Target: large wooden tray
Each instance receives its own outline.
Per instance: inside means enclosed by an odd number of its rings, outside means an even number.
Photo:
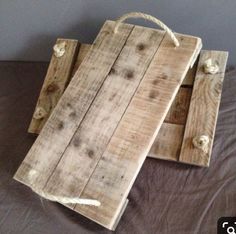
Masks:
[[[115,35],[113,30],[115,22],[111,21],[106,21],[91,48],[88,52],[46,123],[37,139],[16,173],[14,178],[30,187],[35,191],[41,191],[41,194],[50,194],[55,196],[76,197],[100,201],[101,206],[91,206],[76,204],[65,205],[79,213],[110,229],[114,228],[127,202],[127,197],[133,183],[154,141],[168,111],[189,68],[194,62],[201,47],[201,39],[191,36],[176,34],[180,42],[180,46],[176,48],[168,36],[162,31],[123,23]],[[60,89],[54,83],[44,92],[50,94],[51,90]]]

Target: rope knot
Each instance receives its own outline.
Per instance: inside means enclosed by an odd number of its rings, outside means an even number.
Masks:
[[[201,136],[197,136],[193,138],[192,142],[195,147],[201,150],[206,153],[208,152],[209,137],[205,135],[199,135]]]
[[[66,50],[65,51],[66,43],[67,42],[61,42],[56,44],[55,44],[53,48],[55,57],[56,57],[58,58],[63,56]]]
[[[215,74],[219,71],[219,67],[217,62],[216,61],[212,62],[214,61],[210,58],[206,60],[203,66],[204,70],[205,73],[210,74]]]

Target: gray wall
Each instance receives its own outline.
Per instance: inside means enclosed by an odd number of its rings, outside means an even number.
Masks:
[[[236,64],[236,1],[234,0],[0,0],[0,60],[48,61],[50,57],[51,49],[57,37],[71,38],[78,39],[82,42],[88,43],[93,41],[105,19],[114,19],[123,14],[130,11],[140,11],[154,15],[161,19],[170,27],[177,32],[200,36],[203,40],[204,48],[209,49],[227,50],[230,51],[230,64]],[[143,21],[131,21],[128,22],[155,27],[154,25]]]

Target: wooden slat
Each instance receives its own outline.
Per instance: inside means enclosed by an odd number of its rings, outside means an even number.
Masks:
[[[77,55],[77,49],[79,45],[78,40],[62,39],[57,39],[56,44],[64,43],[66,44],[65,49],[65,54],[61,57],[56,57],[53,53],[51,60],[45,79],[44,83],[41,90],[36,106],[32,120],[28,129],[28,132],[33,133],[39,134],[39,133],[49,117],[52,111],[56,105],[64,91],[71,77],[72,68],[74,67],[74,62]]]
[[[63,154],[62,158],[45,186],[44,191],[54,194],[61,194],[66,191],[71,196],[78,195],[83,189],[106,148],[110,140],[133,96],[164,36],[164,31],[154,31],[151,29],[135,26],[122,50],[112,68],[102,87],[98,93],[93,103]]]
[[[200,45],[200,41],[196,38],[176,35],[182,38],[181,44],[179,48],[173,48],[173,44],[169,39],[169,37],[165,37],[142,81],[127,110],[109,143],[102,157],[82,193],[80,197],[87,197],[99,200],[102,206],[96,207],[92,207],[76,205],[75,210],[84,215],[110,229],[112,228],[119,213],[120,208],[123,204],[136,177],[147,155],[171,104],[185,76],[192,61],[195,51]]]
[[[184,125],[167,123],[163,123],[153,144],[148,154],[149,157],[168,160],[177,161],[178,161],[184,132]]]
[[[182,83],[182,86],[186,86],[191,87],[193,86],[196,72],[197,67],[197,63],[196,61],[192,68],[189,69],[187,74],[185,78]]]
[[[191,102],[187,119],[183,141],[180,156],[180,161],[183,162],[203,166],[209,166],[211,153],[213,142],[220,101],[222,86],[224,75],[228,54],[227,52],[217,51],[202,51],[200,56],[199,63],[192,94]],[[206,152],[193,146],[192,141],[195,136],[199,136],[204,135],[208,136],[210,141]],[[219,72],[213,75],[211,74],[206,74],[203,70],[203,65],[205,61],[210,58],[215,61],[219,64]]]
[[[92,47],[89,51],[59,102],[52,113],[34,144],[28,153],[26,157],[17,171],[14,178],[29,186],[34,186],[39,189],[43,189],[49,177],[59,162],[64,152],[80,123],[83,119],[95,97],[116,60],[133,28],[133,25],[122,24],[115,36],[112,32],[115,23],[107,20],[106,22],[100,31]],[[33,170],[35,173],[31,173]]]
[[[164,122],[169,123],[184,125],[186,121],[187,116],[190,102],[192,89],[187,87],[181,87],[178,92],[168,112],[164,121]]]
[[[92,46],[93,45],[87,44],[80,44],[79,51],[76,61],[73,68],[72,75],[71,77],[73,77],[81,64],[83,60],[86,56],[88,52]]]

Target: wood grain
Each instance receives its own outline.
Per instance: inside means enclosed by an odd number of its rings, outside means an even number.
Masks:
[[[109,229],[114,229],[124,209],[129,191],[154,141],[167,113],[188,70],[201,46],[201,40],[191,36],[176,34],[181,43],[180,47],[175,48],[169,36],[163,36],[163,31],[125,24],[121,24],[117,34],[113,32],[114,22],[107,20],[89,51],[76,72],[70,83],[25,159],[16,173],[14,178],[31,187],[56,195],[72,197],[77,195],[81,198],[95,199],[101,201],[101,206],[96,207],[81,205],[66,205],[69,207]]]
[[[165,122],[174,123],[180,123],[180,125],[183,121],[183,118],[186,114],[186,112],[188,109],[190,98],[188,99],[190,92],[185,93],[184,89],[181,88],[176,97],[176,99],[171,106],[171,107],[166,117]],[[70,78],[68,78],[68,82],[65,82],[65,86],[63,92],[69,83],[71,79],[74,75],[77,70],[85,57],[91,46],[90,44],[84,44],[78,43],[80,44],[77,58],[73,68],[72,74]],[[187,87],[191,88],[193,85],[195,75],[196,71],[196,66],[192,67],[194,68],[190,68],[182,84],[183,87]],[[36,130],[38,131],[31,131],[31,133],[35,133],[38,134],[45,123],[46,122],[41,122],[40,126],[41,127]],[[48,76],[46,76],[43,87],[47,86],[48,80]],[[58,100],[54,100],[56,105],[60,97],[63,93],[61,93],[59,97],[59,94],[58,96]],[[50,104],[50,101],[45,99],[44,102],[49,102],[47,105],[51,105]],[[179,106],[184,112],[183,114],[179,110]],[[53,108],[54,109],[55,105],[50,107],[52,112]],[[70,40],[68,39],[63,39],[66,40]],[[50,70],[50,65],[49,68]]]
[[[187,87],[181,87],[178,92],[168,112],[164,121],[164,122],[168,123],[184,125],[186,122],[186,118],[187,118],[190,101],[191,97],[192,89]]]
[[[17,171],[14,178],[29,186],[35,186],[39,189],[43,189],[49,177],[61,159],[66,148],[70,142],[74,134],[84,117],[102,85],[124,45],[134,26],[126,24],[120,26],[118,34],[117,32],[115,37],[112,32],[115,23],[107,20],[106,22],[100,31],[92,47],[87,54],[72,80],[45,125],[40,134],[31,148],[26,157]],[[32,170],[36,171],[33,176],[29,176]]]
[[[56,44],[59,44],[64,42],[66,43],[65,52],[62,57],[57,57],[53,54],[51,59],[47,73],[41,90],[31,122],[27,132],[39,134],[42,128],[48,119],[53,110],[63,93],[71,77],[71,73],[74,66],[75,59],[77,55],[77,51],[79,44],[77,40],[63,39],[57,39]],[[41,116],[37,117],[39,115],[38,111],[45,112]]]
[[[87,197],[99,200],[102,206],[96,207],[81,206],[76,205],[75,210],[84,215],[110,229],[112,229],[120,209],[126,199],[130,189],[153,143],[168,110],[185,76],[192,61],[195,50],[201,45],[197,38],[177,35],[182,38],[181,46],[175,49],[167,36],[165,37],[149,67],[125,114],[110,141],[107,148],[84,189],[80,197]]]
[[[181,162],[193,164],[200,166],[209,166],[210,161],[210,157],[213,143],[218,112],[220,101],[225,70],[228,54],[227,52],[219,51],[202,51],[200,57],[191,99],[191,102],[187,119],[183,141],[179,159]],[[195,136],[199,136],[201,135],[207,135],[210,141],[209,143],[207,153],[193,146],[192,141]],[[215,74],[206,74],[203,70],[203,65],[205,61],[210,58],[215,61],[219,64],[219,71]]]
[[[102,87],[97,94],[96,98],[71,140],[63,154],[63,156],[47,183],[44,189],[47,192],[61,195],[65,191],[72,196],[80,194],[87,183],[96,166],[107,146],[124,113],[137,89],[148,67],[164,36],[164,31],[158,31],[156,32],[151,29],[135,26],[123,48],[112,67]],[[140,48],[142,44],[142,50]]]
[[[78,55],[75,63],[73,69],[71,79],[74,76],[79,67],[86,56],[88,52],[92,46],[91,44],[84,44],[80,43],[80,45]]]
[[[176,161],[178,161],[184,133],[184,125],[167,123],[163,123],[153,144],[148,154],[148,156],[153,158],[160,159]]]

